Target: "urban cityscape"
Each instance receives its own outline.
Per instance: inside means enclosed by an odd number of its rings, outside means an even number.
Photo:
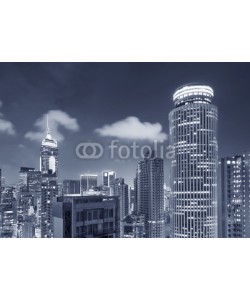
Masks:
[[[24,138],[35,145],[36,152],[29,153],[19,162],[19,167],[14,170],[17,180],[11,183],[5,172],[4,160],[0,169],[0,238],[246,238],[250,237],[250,147],[234,155],[220,157],[219,152],[221,141],[219,137],[220,112],[217,106],[218,97],[216,89],[206,82],[189,82],[175,86],[171,99],[164,100],[172,103],[171,111],[165,112],[169,132],[164,133],[160,123],[141,122],[137,117],[127,117],[118,122],[114,112],[114,123],[95,129],[95,133],[106,139],[102,144],[91,138],[71,144],[69,155],[74,156],[83,171],[72,174],[72,169],[62,171],[61,153],[68,151],[63,145],[64,137],[58,128],[62,125],[73,134],[80,130],[77,120],[59,109],[46,111],[33,125],[38,131],[28,131]],[[0,113],[0,127],[1,143],[5,143],[3,135],[15,136],[17,130],[12,122],[8,120],[6,114]],[[27,147],[20,142],[16,147],[23,153]],[[114,168],[114,161],[121,165],[118,171]],[[122,169],[130,168],[131,177]],[[0,100],[0,109],[4,107],[4,101]],[[105,163],[105,167],[100,161],[101,156]],[[103,114],[109,108],[103,108]],[[135,167],[130,161],[135,161]]]

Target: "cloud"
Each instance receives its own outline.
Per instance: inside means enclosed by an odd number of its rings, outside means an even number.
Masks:
[[[59,110],[50,110],[47,114],[45,114],[40,118],[35,121],[34,126],[38,130],[34,131],[30,131],[25,134],[25,138],[35,141],[41,142],[44,138],[45,136],[47,119],[47,115],[48,113],[49,119],[49,124],[51,135],[59,142],[63,141],[64,139],[64,135],[58,129],[63,128],[73,132],[78,132],[80,127],[79,127],[77,119],[70,117],[66,112]]]
[[[4,118],[4,116],[0,111],[0,132],[1,132],[11,135],[15,135],[16,133],[13,123],[12,123]],[[0,109],[3,105],[3,102],[4,101],[0,100]]]
[[[101,128],[96,129],[95,131],[102,136],[107,136],[119,138],[124,139],[140,140],[159,141],[163,141],[167,139],[167,134],[162,131],[162,125],[159,123],[154,123],[154,124],[147,122],[141,122],[137,117],[131,116],[124,119],[116,122],[110,125],[106,125]]]

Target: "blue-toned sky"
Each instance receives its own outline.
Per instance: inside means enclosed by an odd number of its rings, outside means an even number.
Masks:
[[[168,114],[173,107],[172,94],[178,86],[191,82],[200,82],[213,86],[215,93],[214,104],[219,107],[219,148],[220,156],[224,156],[239,153],[250,146],[249,132],[250,126],[250,63],[245,63],[0,63],[0,167],[8,183],[15,183],[18,179],[18,173],[20,166],[28,166],[39,168],[40,140],[45,126],[44,115],[49,112],[51,131],[59,139],[60,159],[60,179],[78,178],[80,174],[85,172],[98,173],[106,169],[115,170],[119,176],[124,177],[130,184],[134,176],[137,161],[132,159],[128,160],[110,160],[106,154],[103,158],[96,160],[80,160],[75,153],[75,146],[81,142],[92,141],[107,145],[113,136],[118,136],[121,144],[124,140],[128,145],[130,138],[147,144],[147,133],[150,139],[164,139],[168,131]]]

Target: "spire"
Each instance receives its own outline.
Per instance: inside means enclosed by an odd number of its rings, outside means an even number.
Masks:
[[[58,147],[57,146],[57,142],[51,135],[49,125],[49,116],[47,113],[46,118],[46,135],[43,141],[42,142],[42,146]]]
[[[49,123],[49,116],[47,113],[47,120],[46,133],[49,134],[50,134]]]

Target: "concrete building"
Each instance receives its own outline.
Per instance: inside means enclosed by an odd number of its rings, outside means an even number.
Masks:
[[[98,175],[94,174],[82,174],[80,177],[80,183],[81,195],[85,195],[88,191],[93,190],[96,186],[97,188]]]
[[[54,235],[55,238],[116,238],[120,236],[120,215],[119,198],[115,196],[95,195],[90,196],[67,196],[59,197],[56,202],[53,203]]]
[[[145,219],[145,238],[165,238],[164,209],[164,173],[163,169],[164,163],[163,159],[156,157],[154,152],[146,154],[144,159],[138,163],[136,180],[137,206],[136,215],[138,216],[143,215]]]

